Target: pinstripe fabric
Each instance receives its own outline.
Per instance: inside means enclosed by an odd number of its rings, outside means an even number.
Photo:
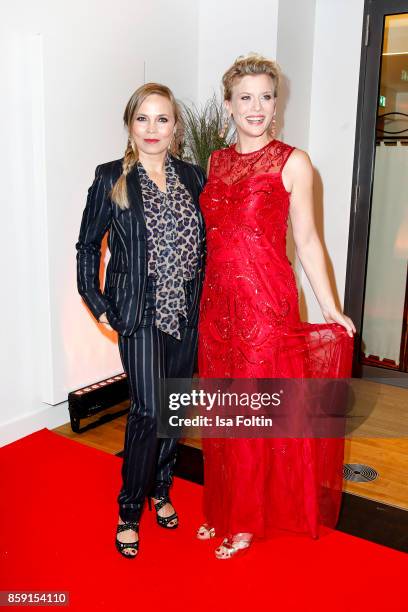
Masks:
[[[132,335],[140,323],[142,317],[147,278],[146,228],[142,195],[137,168],[133,168],[127,177],[127,183],[130,206],[128,210],[122,210],[110,200],[111,189],[121,173],[122,159],[97,166],[94,181],[88,192],[87,203],[83,214],[79,237],[77,244],[77,279],[78,291],[97,320],[106,311],[108,320],[112,327],[122,335]],[[191,310],[195,312],[201,291],[204,265],[205,243],[205,235],[203,219],[199,210],[198,199],[205,182],[205,175],[201,168],[172,157],[172,161],[180,179],[189,191],[195,204],[199,218],[199,238],[201,247],[199,263],[193,289],[194,297]],[[109,230],[108,245],[111,255],[107,268],[104,292],[101,292],[99,281],[100,253],[101,241]]]
[[[195,278],[186,284],[187,320],[182,327],[182,339],[178,340],[158,330],[154,324],[154,295],[147,271],[147,242],[142,193],[136,166],[126,178],[130,208],[123,211],[109,199],[112,188],[122,171],[122,159],[97,166],[94,181],[89,190],[77,244],[77,278],[78,290],[95,318],[106,312],[109,323],[118,333],[119,348],[123,366],[128,376],[131,403],[125,437],[125,451],[122,471],[123,485],[118,497],[121,520],[134,520],[139,518],[145,495],[149,493],[156,497],[166,494],[171,483],[175,456],[176,440],[156,440],[156,422],[158,406],[158,378],[188,378],[192,376],[197,347],[197,326],[205,258],[205,233],[203,220],[197,201],[205,183],[205,175],[201,168],[171,157],[180,180],[189,191],[196,207],[199,220],[200,257]],[[105,286],[102,293],[99,283],[100,251],[102,239],[107,231],[111,257],[107,268]]]
[[[158,498],[167,495],[172,479],[177,440],[171,439],[156,439],[156,424],[160,399],[159,378],[190,378],[193,373],[194,359],[197,347],[197,328],[182,324],[180,328],[182,337],[180,341],[158,329],[154,324],[154,283],[149,279],[143,319],[137,331],[131,336],[119,336],[119,348],[123,366],[128,376],[131,401],[125,435],[124,456],[122,471],[122,487],[118,497],[120,518],[126,521],[139,519],[146,493]],[[193,282],[187,283],[187,301],[191,304]]]

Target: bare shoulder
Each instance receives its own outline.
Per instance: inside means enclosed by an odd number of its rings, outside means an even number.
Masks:
[[[300,182],[304,184],[312,183],[313,178],[313,166],[308,153],[296,147],[289,156],[282,172],[282,179],[287,190],[288,191],[292,191],[294,184]]]
[[[312,164],[309,156],[307,152],[297,148],[295,148],[289,156],[286,164],[285,165],[285,169],[289,169],[293,172],[304,172],[312,169]]]

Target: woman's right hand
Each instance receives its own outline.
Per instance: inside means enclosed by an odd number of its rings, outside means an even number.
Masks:
[[[352,320],[346,315],[336,308],[334,307],[331,309],[322,309],[322,313],[327,323],[336,323],[344,327],[351,338],[356,334],[356,329],[354,324]]]
[[[110,325],[107,319],[106,312],[99,317],[98,322],[104,325],[106,329],[111,330],[109,331],[114,331],[112,327]]]

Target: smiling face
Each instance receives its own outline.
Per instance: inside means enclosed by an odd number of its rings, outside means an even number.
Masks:
[[[274,96],[274,85],[271,77],[266,74],[255,74],[253,75],[245,75],[234,83],[232,90],[231,100],[225,100],[225,105],[229,113],[232,113],[239,137],[242,138],[254,137],[267,140],[268,136],[268,129],[271,124],[275,112],[276,100]]]
[[[152,94],[147,96],[135,113],[130,128],[130,134],[139,152],[148,155],[159,155],[166,152],[173,138],[176,122],[172,104],[169,99],[161,95],[156,94]]]

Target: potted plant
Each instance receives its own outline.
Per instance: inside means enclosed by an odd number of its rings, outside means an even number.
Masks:
[[[181,134],[180,149],[179,148],[181,158],[199,165],[206,171],[208,159],[213,151],[222,148],[229,146],[232,140],[232,136],[225,118],[225,113],[223,105],[217,98],[215,93],[202,108],[195,105],[190,107],[183,103],[181,104],[183,117],[183,133]]]

